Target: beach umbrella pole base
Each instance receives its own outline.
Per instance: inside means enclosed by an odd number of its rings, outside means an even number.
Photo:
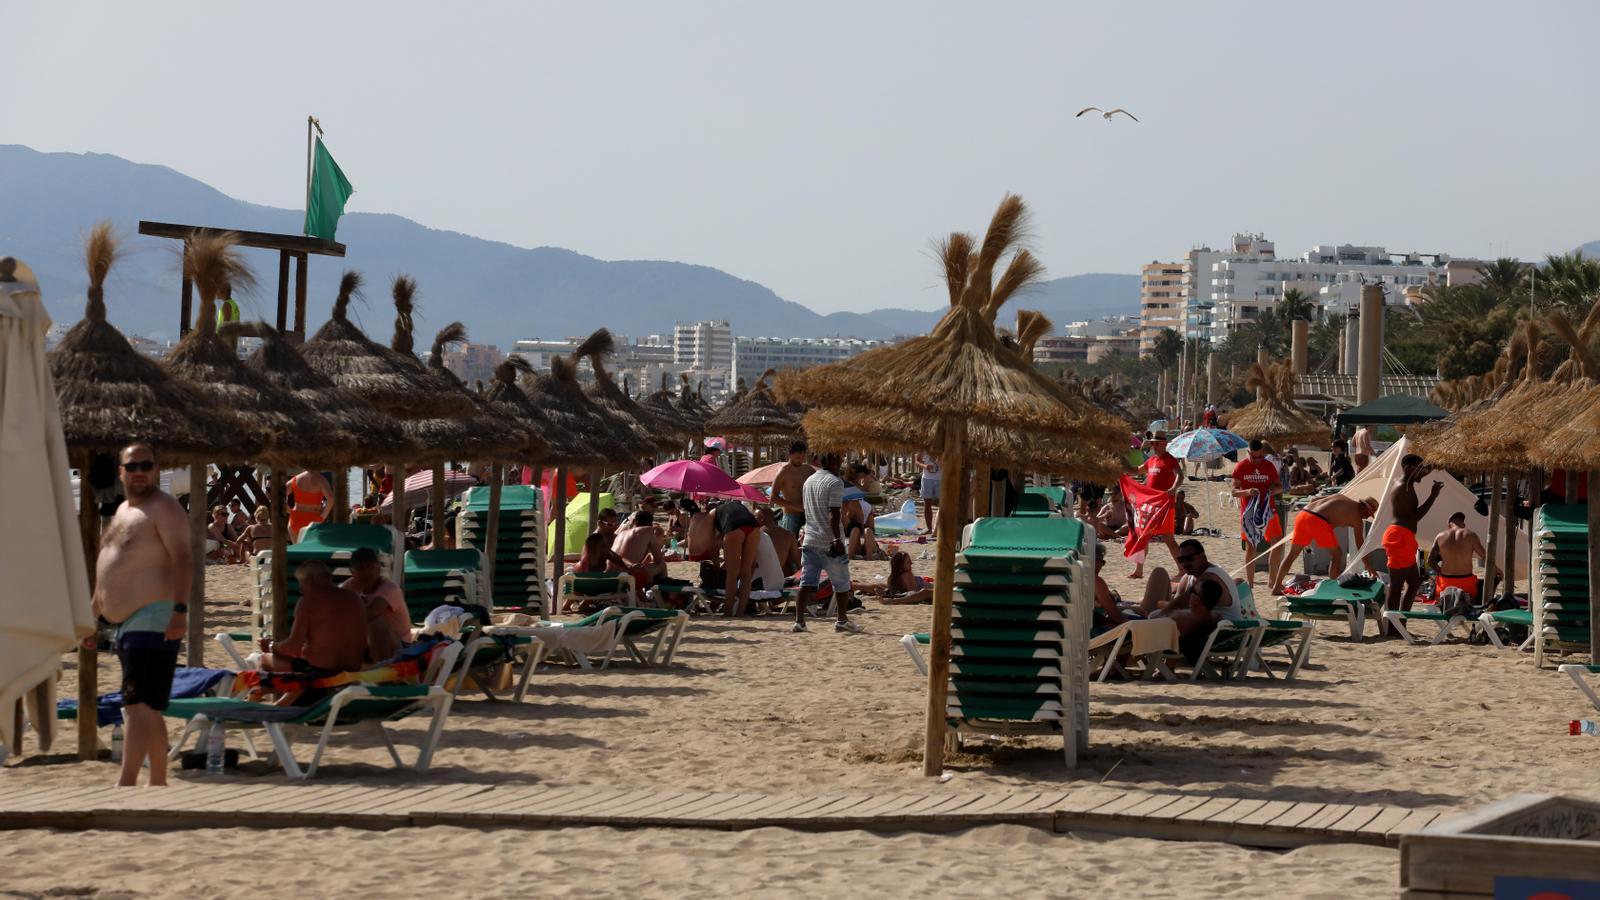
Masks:
[[[187,656],[189,667],[204,668],[204,617],[207,526],[209,515],[207,485],[207,466],[203,463],[190,466],[189,516],[192,575],[191,594],[188,601]]]
[[[941,470],[949,474],[941,483],[933,606],[933,618],[929,648],[929,666],[923,769],[925,776],[939,776],[943,770],[947,724],[946,710],[950,653],[955,555],[960,538],[960,498],[964,467],[965,423],[955,422],[947,433],[941,457]]]
[[[87,567],[88,583],[92,595],[95,586],[100,525],[98,506],[87,478],[94,455],[86,452],[78,463],[80,473],[79,496],[79,518],[80,530]],[[77,696],[79,710],[97,710],[98,650],[98,633],[90,637],[89,647],[79,645],[77,652],[78,677]],[[78,755],[80,760],[91,761],[98,757],[97,717],[93,715],[80,715],[77,719]]]
[[[271,632],[274,642],[288,637],[289,627],[286,605],[287,599],[287,567],[288,523],[284,500],[283,486],[286,478],[286,471],[275,468],[270,473],[271,486],[269,499],[272,525],[270,570],[272,597],[272,610]]]

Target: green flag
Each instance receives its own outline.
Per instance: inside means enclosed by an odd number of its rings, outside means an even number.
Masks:
[[[315,142],[315,147],[304,229],[306,235],[334,241],[338,221],[344,211],[345,203],[355,191],[318,136]]]

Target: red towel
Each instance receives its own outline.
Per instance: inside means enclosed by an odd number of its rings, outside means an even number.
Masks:
[[[1129,527],[1124,550],[1125,557],[1132,558],[1145,552],[1152,536],[1172,533],[1174,529],[1174,497],[1169,493],[1150,488],[1125,475],[1120,478],[1120,489],[1129,508]]]

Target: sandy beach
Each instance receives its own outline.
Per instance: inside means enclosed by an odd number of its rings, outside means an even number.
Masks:
[[[923,683],[897,641],[903,633],[927,629],[930,607],[883,607],[870,600],[858,636],[823,628],[798,636],[780,619],[694,619],[671,669],[641,670],[625,664],[594,674],[558,667],[537,674],[528,701],[518,706],[463,693],[429,773],[390,770],[382,746],[360,739],[330,753],[318,781],[378,784],[459,782],[805,792],[854,787],[946,791],[1089,783],[1177,793],[1461,810],[1529,790],[1600,798],[1594,775],[1600,743],[1567,735],[1568,720],[1593,714],[1565,678],[1514,652],[1461,644],[1411,648],[1395,638],[1352,643],[1345,628],[1320,622],[1310,662],[1295,682],[1112,683],[1092,686],[1092,741],[1077,770],[1064,769],[1057,740],[973,741],[949,760],[945,785],[920,775]],[[670,859],[647,880],[653,891],[681,895],[712,885],[785,894],[827,887],[829,879],[893,895],[951,880],[974,893],[989,893],[1001,875],[1051,894],[1045,874],[1075,877],[1114,891],[1177,889],[1198,875],[1229,896],[1262,896],[1299,883],[1348,896],[1393,894],[1397,853],[1366,848],[1323,848],[1280,854],[1211,845],[1047,835],[1020,828],[988,827],[958,836],[751,833],[715,834],[578,831],[468,835],[444,828],[408,833],[414,869],[450,884],[450,873],[524,859],[518,876],[576,891],[579,870],[595,884],[608,863],[600,849],[632,846]],[[66,858],[94,847],[95,865],[109,867],[169,843],[226,847],[225,837],[24,833],[8,834],[5,854],[28,854],[42,872],[66,872]],[[289,883],[314,884],[315,871],[296,848],[316,846],[331,859],[381,838],[368,832],[293,832],[231,850],[259,862],[283,861]],[[109,764],[73,764],[58,752],[6,768],[0,782],[67,785],[112,781]],[[249,575],[243,567],[213,567],[207,584],[219,628],[239,625]],[[125,883],[130,895],[164,893],[228,868],[225,854],[170,882],[153,873]],[[105,882],[79,867],[71,875],[45,875],[7,888],[35,891]],[[1236,540],[1208,537],[1209,556],[1230,570],[1243,562]],[[1143,590],[1115,549],[1106,573],[1125,596]],[[338,875],[340,888],[385,893],[375,869]],[[281,770],[257,761],[226,778],[282,780]],[[918,572],[932,574],[932,543],[910,547]],[[886,563],[854,564],[853,574],[865,583],[886,572]],[[116,662],[102,656],[101,689],[115,686]],[[971,844],[979,864],[944,852]],[[1151,852],[1172,860],[1171,865],[1146,866]],[[1032,870],[1048,844],[1048,872]],[[443,848],[472,847],[468,862]],[[515,886],[495,880],[488,895]],[[1150,563],[1170,563],[1157,547]],[[569,857],[596,847],[579,865]]]

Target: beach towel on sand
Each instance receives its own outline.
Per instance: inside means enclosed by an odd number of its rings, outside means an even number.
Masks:
[[[1125,475],[1120,479],[1120,488],[1130,511],[1128,532],[1123,555],[1130,559],[1142,560],[1152,536],[1173,533],[1175,513],[1173,496],[1167,492],[1150,488]]]

